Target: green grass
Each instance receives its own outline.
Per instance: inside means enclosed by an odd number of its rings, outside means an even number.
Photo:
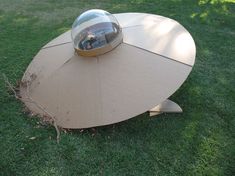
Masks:
[[[112,13],[125,12],[142,12],[158,14],[178,20],[193,35],[197,48],[197,54],[195,67],[187,80],[183,85],[171,98],[182,106],[184,113],[180,114],[164,114],[150,119],[146,113],[127,121],[113,125],[83,131],[75,130],[67,132],[62,132],[60,144],[55,143],[56,134],[53,127],[41,124],[38,118],[33,118],[24,113],[22,103],[16,100],[6,87],[2,78],[0,82],[0,175],[126,175],[235,175],[235,49],[235,0],[161,0],[128,0],[124,1],[118,0],[29,0],[0,0],[0,73],[6,74],[10,81],[15,84],[22,76],[27,66],[41,47],[55,37],[70,28],[74,19],[83,11],[92,8],[102,8]],[[29,138],[37,137],[33,140]]]

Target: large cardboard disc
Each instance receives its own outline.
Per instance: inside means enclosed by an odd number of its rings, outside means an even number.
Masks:
[[[82,57],[77,55],[74,51],[71,41],[70,32],[66,32],[49,43],[38,53],[27,69],[22,80],[28,83],[26,87],[21,86],[21,94],[23,98],[31,97],[38,105],[43,107],[45,111],[41,110],[33,103],[25,101],[30,110],[38,114],[43,115],[46,111],[53,115],[58,125],[65,128],[85,128],[110,124],[122,121],[130,118],[147,111],[165,100],[177,90],[182,84],[190,73],[195,57],[195,46],[191,37],[191,42],[185,57],[180,57],[174,52],[174,47],[168,47],[172,49],[162,51],[155,47],[161,39],[161,35],[155,31],[157,27],[150,27],[149,31],[145,29],[146,24],[139,19],[148,19],[149,23],[159,23],[167,18],[154,15],[142,14],[120,14],[120,24],[124,26],[133,25],[132,27],[123,28],[124,38],[124,42],[112,51],[97,57]],[[145,40],[143,36],[149,36],[152,32],[152,38],[157,37],[158,40],[150,39],[152,46]],[[124,15],[129,21],[128,15],[132,15],[133,22],[125,23]],[[135,29],[136,36],[130,34],[129,29]],[[188,33],[184,28],[179,27],[181,32]],[[172,35],[173,38],[177,38],[178,33]],[[144,44],[139,41],[142,37]],[[136,15],[138,21],[133,17]]]

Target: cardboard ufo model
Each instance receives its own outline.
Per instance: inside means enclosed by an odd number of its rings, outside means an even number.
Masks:
[[[180,112],[183,110],[176,104],[168,99],[184,82],[191,71],[195,61],[195,56],[196,52],[194,40],[186,29],[177,22],[171,19],[161,16],[143,13],[129,13],[111,14],[102,10],[89,10],[80,15],[74,22],[71,30],[66,32],[45,45],[34,58],[28,67],[22,79],[22,84],[20,88],[22,99],[26,105],[32,112],[43,116],[45,112],[50,113],[55,118],[58,125],[64,128],[86,128],[111,124],[126,120],[149,110],[151,116],[164,112]],[[30,97],[31,101],[25,101]]]

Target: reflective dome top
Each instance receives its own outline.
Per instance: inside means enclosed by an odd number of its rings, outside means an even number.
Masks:
[[[114,48],[122,42],[122,33],[121,28],[118,22],[114,16],[108,12],[107,12],[103,10],[93,9],[95,10],[89,10],[81,14],[74,22],[72,26],[72,31],[71,33],[73,41],[74,47],[78,54],[84,56],[94,56],[106,53]]]

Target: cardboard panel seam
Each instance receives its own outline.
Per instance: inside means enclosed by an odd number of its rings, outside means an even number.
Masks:
[[[191,67],[193,67],[193,66],[179,61],[169,57],[162,55],[158,53],[154,52],[148,50],[134,45],[124,42],[123,41],[124,44],[137,48],[148,52],[154,54],[165,58],[172,61],[177,62],[184,65]]]
[[[70,43],[72,43],[72,41],[68,42],[66,42],[62,43],[49,46],[41,48],[41,50],[44,49],[46,49],[58,46]]]

